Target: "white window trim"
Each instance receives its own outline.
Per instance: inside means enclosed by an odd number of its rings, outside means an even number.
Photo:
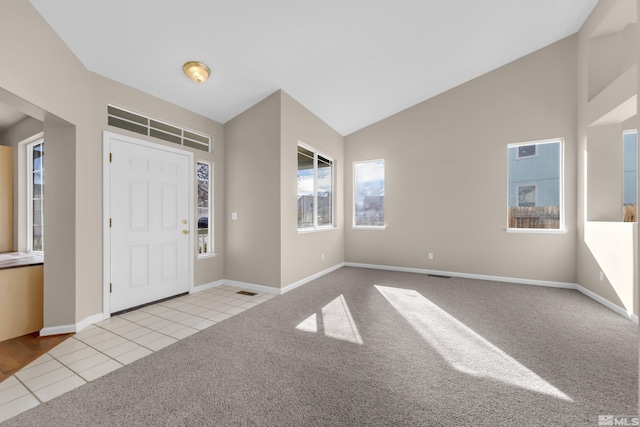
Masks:
[[[313,226],[309,227],[297,227],[298,234],[321,231],[332,230],[336,228],[335,223],[335,171],[336,163],[334,158],[311,146],[300,141],[298,141],[297,147],[301,147],[314,153],[314,167],[313,210]],[[318,225],[318,181],[317,177],[318,163],[318,155],[332,162],[331,163],[332,168],[331,175],[331,184],[332,188],[331,195],[332,199],[331,208],[331,224],[327,225]]]
[[[567,228],[559,229],[545,229],[523,228],[507,228],[505,231],[508,233],[539,234],[567,234],[568,232]]]
[[[354,161],[352,165],[352,194],[353,198],[352,203],[352,229],[363,230],[385,230],[387,225],[386,216],[386,208],[385,211],[385,215],[384,224],[380,226],[368,225],[356,225],[356,211],[355,207],[356,181],[356,176],[355,172],[356,164],[369,163],[381,161],[385,163],[385,189],[386,187],[386,162],[384,158],[378,158],[376,159],[365,160],[359,161]]]
[[[339,228],[335,226],[320,226],[315,228],[310,227],[300,228],[297,230],[297,234],[309,234],[313,233],[331,231],[336,230]]]
[[[196,162],[196,192],[198,187],[197,176],[198,166],[197,168],[198,163],[206,164],[209,166],[208,189],[208,217],[207,221],[208,225],[207,242],[207,252],[201,253],[199,251],[200,239],[198,233],[198,250],[196,259],[200,259],[211,258],[217,256],[212,245],[213,213],[213,202],[212,198],[213,178],[214,165],[211,161],[198,159]],[[196,213],[198,209],[198,201],[196,197]],[[196,230],[198,230],[198,225],[196,222]],[[197,220],[199,222],[199,214]]]
[[[37,251],[33,250],[33,172],[34,174],[33,165],[33,147],[44,143],[44,138],[41,137],[26,144],[27,177],[26,199],[27,207],[26,205],[27,221],[27,252],[39,255],[44,255],[44,251]],[[43,241],[44,239],[44,204],[43,206]]]
[[[534,144],[539,145],[558,142],[560,144],[559,153],[559,204],[560,202],[559,229],[510,228],[508,227],[504,230],[509,233],[513,233],[564,234],[568,233],[565,222],[565,214],[564,167],[564,151],[565,147],[564,138],[560,137],[558,138],[554,138],[542,140],[508,144],[507,147],[507,153],[510,148]],[[508,208],[509,185],[508,178],[507,181],[507,206]],[[507,171],[509,159],[507,155]],[[528,157],[523,157],[522,159],[530,158],[534,156],[530,156]],[[536,155],[538,154],[538,150],[536,146]],[[537,203],[537,195],[536,193],[536,205]]]
[[[352,227],[351,228],[355,230],[369,230],[378,231],[385,230],[387,227],[386,223],[385,225],[379,226],[373,226],[369,225],[363,226],[352,225]]]

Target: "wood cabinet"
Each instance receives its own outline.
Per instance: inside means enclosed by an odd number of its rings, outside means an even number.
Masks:
[[[34,265],[0,270],[0,341],[2,341],[34,332],[39,331],[43,328],[43,265]]]

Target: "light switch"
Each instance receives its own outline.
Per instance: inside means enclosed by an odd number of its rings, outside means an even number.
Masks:
[[[232,212],[231,219],[235,221],[236,220],[238,219],[238,215],[237,212]]]

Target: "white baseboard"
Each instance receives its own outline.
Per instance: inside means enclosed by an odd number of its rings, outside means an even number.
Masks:
[[[101,321],[105,319],[102,313],[98,313],[84,319],[76,324],[76,332],[80,332],[81,331],[85,328],[93,324]]]
[[[104,316],[102,313],[98,313],[87,317],[79,322],[75,324],[62,325],[58,326],[50,327],[45,327],[39,331],[40,336],[46,336],[79,332],[91,325],[98,322],[104,320]]]
[[[227,285],[255,291],[279,295],[282,291],[278,288],[244,282],[226,279],[222,281]]]
[[[325,275],[338,269],[344,266],[344,262],[334,266],[288,285],[283,288],[278,288],[250,283],[226,279],[223,280],[224,284],[255,291],[281,295],[288,292],[309,282]]]
[[[637,324],[639,323],[639,317],[636,315],[617,305],[595,293],[577,284],[576,285],[575,289],[580,292],[594,300],[600,303],[611,310],[615,312]]]
[[[344,266],[346,263],[341,263],[334,266],[312,275],[291,284],[286,286],[287,287],[282,288],[280,293],[283,294],[303,285],[311,281],[323,276],[336,270]]]
[[[226,282],[222,279],[217,281],[201,285],[195,286],[190,290],[190,293],[195,293],[213,288],[223,285]]]
[[[68,324],[70,325],[65,325],[50,327],[45,327],[39,331],[40,336],[46,336],[71,333],[76,333],[76,324]]]
[[[577,290],[618,314],[638,324],[639,320],[638,316],[634,314],[576,283],[547,281],[517,278],[473,274],[433,270],[370,264],[348,262],[343,265],[350,267],[384,270],[437,275],[495,281],[521,284]]]
[[[279,295],[286,293],[309,282],[332,272],[344,266],[351,267],[414,273],[456,277],[540,286],[577,290],[583,294],[636,324],[639,324],[639,317],[623,308],[576,283],[558,282],[473,274],[444,271],[360,263],[344,262],[293,283],[281,289],[262,285],[225,279],[194,287],[190,292],[195,293],[220,286],[224,284],[250,290]],[[45,336],[79,332],[91,325],[106,319],[102,312],[87,317],[76,324],[46,327],[40,330],[40,336]]]

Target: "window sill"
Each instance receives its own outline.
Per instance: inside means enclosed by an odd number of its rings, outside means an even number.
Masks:
[[[534,234],[567,234],[569,230],[565,229],[539,229],[511,228],[507,228],[505,231],[508,233]]]
[[[198,254],[197,259],[198,260],[212,258],[218,257],[216,256],[219,254],[215,253],[206,253],[204,254]]]
[[[384,230],[386,229],[386,225],[384,226],[352,226],[352,229],[355,230],[375,230],[379,231]]]
[[[301,229],[297,229],[297,233],[300,234],[307,234],[319,232],[330,231],[337,230],[337,227],[333,226],[325,226],[327,227],[307,228]]]

